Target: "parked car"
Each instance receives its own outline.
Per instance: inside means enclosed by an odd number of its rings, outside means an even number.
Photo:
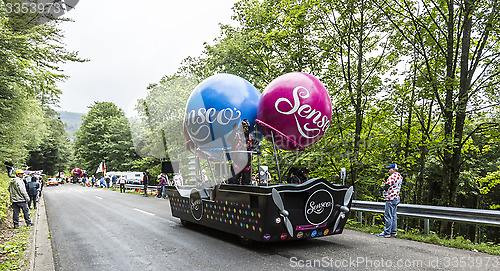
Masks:
[[[128,179],[126,183],[129,184],[137,185],[141,185],[142,184],[142,180],[136,179]]]
[[[49,186],[54,185],[58,186],[58,184],[59,184],[57,179],[55,178],[48,178],[46,182],[46,185]]]

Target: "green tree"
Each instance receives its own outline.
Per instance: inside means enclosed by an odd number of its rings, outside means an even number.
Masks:
[[[417,67],[419,78],[419,87],[431,94],[434,102],[439,109],[441,128],[439,132],[441,136],[441,148],[437,154],[443,166],[443,189],[446,193],[444,205],[455,206],[457,202],[457,191],[461,169],[463,164],[463,148],[468,137],[466,130],[467,121],[471,116],[470,109],[480,110],[479,105],[487,105],[491,102],[482,98],[488,96],[498,83],[498,33],[493,28],[499,21],[497,0],[488,2],[464,0],[456,2],[410,1],[402,1],[380,2],[379,7],[398,30],[418,55]]]
[[[123,171],[130,170],[134,161],[137,157],[132,140],[131,133],[128,121],[122,110],[110,102],[95,102],[90,108],[88,114],[83,117],[82,125],[76,133],[76,139],[74,143],[75,161],[78,167],[88,171],[91,176],[101,162],[105,160],[107,171]]]
[[[158,161],[180,161],[182,165],[187,165],[187,157],[191,155],[187,152],[185,140],[183,136],[183,123],[185,112],[185,106],[192,91],[196,86],[198,81],[178,76],[164,76],[158,83],[152,84],[148,87],[148,95],[143,99],[139,99],[136,108],[138,113],[138,117],[131,120],[132,134],[136,151],[138,155],[142,157],[144,161],[139,161],[135,164],[149,167],[140,169],[145,170],[153,167],[155,163],[151,163],[151,159]],[[188,168],[183,168],[184,173]]]
[[[24,18],[7,13],[3,0],[0,4],[0,148],[0,160],[13,160],[16,167],[24,166],[30,150],[38,148],[41,140],[31,132],[43,126],[44,111],[39,109],[43,105],[56,104],[61,91],[56,87],[56,82],[66,79],[59,66],[63,63],[70,61],[84,61],[77,57],[77,53],[68,51],[62,41],[63,35],[58,27],[62,20],[55,20],[46,24],[34,27],[28,27]]]
[[[53,109],[45,108],[45,117],[42,123],[38,126],[36,130],[30,132],[42,141],[40,143],[36,148],[31,149],[28,159],[28,165],[33,169],[43,169],[45,174],[54,175],[60,170],[64,170],[69,168],[68,153],[70,150],[71,143],[65,130],[65,126],[58,116],[58,115]]]

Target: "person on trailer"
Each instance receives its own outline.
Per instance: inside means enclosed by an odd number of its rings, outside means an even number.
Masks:
[[[296,184],[300,184],[305,182],[309,180],[309,176],[310,170],[306,167],[296,168],[298,167],[291,167],[289,171],[288,183]]]
[[[296,167],[292,167],[289,169],[289,173],[287,178],[287,182],[291,184],[298,184],[300,183],[299,172],[300,170]]]
[[[231,157],[232,163],[231,172],[233,177],[229,178],[228,183],[231,184],[238,184],[247,185],[251,184],[251,156],[250,152],[252,149],[252,140],[249,132],[250,130],[250,124],[247,119],[243,119],[241,123],[242,130],[238,130],[236,122],[233,126],[233,130],[227,139],[232,143],[231,152]]]
[[[304,166],[305,167],[300,168],[298,174],[299,172],[298,177],[300,180],[299,184],[300,183],[303,183],[309,180],[309,175],[310,171],[309,168]]]
[[[208,181],[208,176],[206,174],[206,170],[203,169],[201,172],[200,180],[202,185],[203,186],[207,186],[209,184]]]

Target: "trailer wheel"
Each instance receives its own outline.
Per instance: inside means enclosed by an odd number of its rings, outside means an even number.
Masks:
[[[241,244],[246,245],[244,246],[249,246],[253,244],[254,241],[245,237],[241,236],[238,237],[238,238]]]
[[[181,223],[184,227],[188,227],[190,224],[190,222],[183,219],[181,219]]]

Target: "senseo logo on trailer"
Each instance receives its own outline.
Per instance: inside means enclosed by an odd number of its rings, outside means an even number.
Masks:
[[[318,79],[311,75],[305,73],[293,72],[281,76],[272,81],[263,92],[259,105],[257,115],[258,121],[263,124],[262,131],[267,140],[273,140],[278,147],[285,150],[299,150],[309,146],[320,140],[328,129],[330,125],[332,114],[332,103],[327,91]]]
[[[258,105],[261,95],[259,91],[248,81],[240,77],[229,74],[218,74],[209,77],[196,86],[189,98],[186,105],[184,119],[185,126],[188,137],[194,144],[193,149],[199,149],[209,156],[215,158],[220,159],[223,149],[228,150],[231,146],[231,141],[227,138],[233,130],[233,126],[239,125],[243,119],[247,119],[252,127],[255,123]]]
[[[195,189],[192,189],[190,195],[190,199],[189,201],[191,213],[194,219],[198,221],[202,219],[203,213],[203,204],[200,193]]]
[[[305,216],[308,222],[313,225],[318,225],[323,223],[327,221],[330,217],[333,211],[334,201],[332,195],[327,190],[321,189],[314,192],[308,199],[306,203],[305,210]]]
[[[207,140],[211,135],[211,126],[215,124],[221,125],[225,126],[241,118],[241,112],[236,109],[226,108],[218,112],[215,108],[201,108],[196,111],[194,110],[187,112],[186,119],[187,121],[185,125],[189,127],[196,126],[196,129],[192,129],[189,131],[192,140],[198,142],[203,142]]]
[[[275,110],[284,115],[291,115],[294,117],[297,130],[302,137],[309,139],[315,139],[327,130],[330,124],[329,118],[320,111],[315,109],[310,104],[303,104],[301,100],[307,99],[311,96],[309,90],[302,86],[298,86],[292,90],[293,101],[292,101],[287,98],[280,98],[275,103]],[[299,121],[301,118],[307,121]]]

